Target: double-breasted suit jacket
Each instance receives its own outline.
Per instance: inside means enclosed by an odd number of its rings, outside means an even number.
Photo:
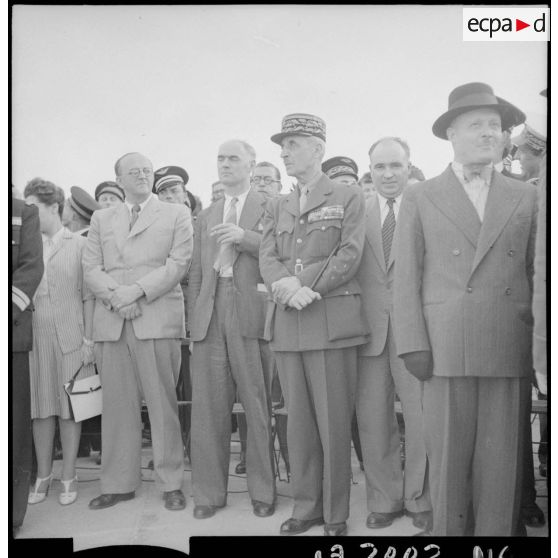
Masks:
[[[494,172],[488,196],[482,225],[470,201],[452,169],[448,168],[441,176],[407,188],[401,208],[396,236],[398,259],[395,278],[396,297],[394,307],[397,348],[400,355],[414,351],[432,350],[435,376],[458,376],[521,377],[531,375],[530,357],[532,317],[531,302],[537,207],[536,189],[529,185]]]
[[[367,200],[365,218],[365,240],[362,259],[356,277],[361,287],[362,304],[371,333],[370,341],[358,348],[359,358],[356,406],[366,478],[368,511],[382,513],[400,512],[404,506],[410,513],[430,510],[430,504],[426,478],[427,457],[423,437],[420,395],[420,383],[406,369],[403,362],[397,355],[393,333],[393,278],[398,256],[393,245],[386,267],[382,238],[382,229],[380,193]],[[395,392],[400,397],[405,423],[405,475],[402,470],[399,429],[395,413]],[[395,203],[401,203],[397,197]]]
[[[259,251],[263,228],[263,217],[267,200],[263,195],[256,192],[248,192],[238,224],[244,231],[244,237],[236,247],[233,263],[233,295],[236,304],[241,310],[238,316],[238,326],[242,335],[248,338],[262,338],[263,334],[267,296],[259,269]],[[196,233],[194,243],[194,256],[189,275],[188,291],[188,313],[191,320],[190,331],[193,342],[205,339],[213,311],[218,274],[213,267],[220,251],[215,237],[210,236],[209,232],[214,226],[223,222],[224,199],[221,199],[199,214],[196,224]]]
[[[180,281],[188,269],[192,254],[192,228],[190,215],[185,206],[163,203],[153,196],[140,213],[131,231],[129,227],[130,217],[126,204],[96,211],[92,218],[85,257],[87,282],[97,298],[94,316],[93,337],[95,341],[117,341],[120,337],[124,320],[106,307],[111,291],[121,285],[139,284],[146,294],[138,302],[143,314],[131,322],[137,339],[180,338],[185,336],[183,296]]]
[[[220,200],[199,214],[196,224],[193,259],[188,286],[188,312],[190,319],[191,339],[194,343],[192,359],[192,384],[193,392],[191,449],[193,493],[196,505],[222,506],[226,504],[229,464],[232,407],[237,393],[243,406],[248,426],[246,445],[246,466],[248,491],[252,500],[272,504],[275,497],[271,426],[271,405],[261,358],[261,341],[263,334],[267,294],[260,274],[258,260],[266,198],[258,192],[248,191],[237,224],[244,231],[242,240],[235,244],[232,267],[232,277],[221,277],[214,267],[220,251],[215,236],[211,236],[212,227],[223,223],[225,199]]]
[[[433,534],[440,535],[510,536],[518,534],[524,440],[524,422],[530,397],[532,320],[531,297],[537,210],[536,190],[533,186],[492,172],[482,221],[453,170],[451,166],[438,177],[408,187],[403,200],[395,239],[396,245],[394,320],[397,349],[400,355],[415,351],[432,351],[433,376],[423,383],[423,415],[433,513]]]

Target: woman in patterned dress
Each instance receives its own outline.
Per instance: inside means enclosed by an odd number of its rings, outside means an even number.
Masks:
[[[82,254],[86,239],[72,233],[61,225],[61,217],[64,205],[64,193],[62,189],[47,181],[37,178],[28,183],[24,192],[26,202],[37,206],[43,235],[43,253],[45,272],[34,297],[33,330],[33,349],[30,356],[31,413],[33,421],[33,435],[38,467],[36,484],[29,495],[28,503],[34,504],[44,501],[53,477],[52,468],[52,451],[57,416],[59,425],[63,454],[61,481],[63,489],[59,496],[60,505],[72,504],[77,499],[77,479],[75,467],[82,424],[73,421],[68,395],[64,392],[64,385],[83,364],[79,379],[95,373],[92,364],[94,360],[93,345],[91,341],[94,298],[83,283]]]

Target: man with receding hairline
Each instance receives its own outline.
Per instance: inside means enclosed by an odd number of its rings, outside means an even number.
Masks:
[[[190,213],[185,206],[163,203],[152,195],[153,171],[151,161],[139,153],[128,153],[115,163],[116,181],[126,194],[126,202],[94,213],[84,256],[86,281],[96,297],[92,339],[100,345],[99,364],[103,387],[102,454],[101,495],[90,502],[90,509],[99,510],[133,498],[141,482],[141,399],[146,401],[150,419],[156,484],[163,492],[166,510],[183,510],[186,502],[182,489],[183,475],[183,450],[175,390],[180,367],[180,339],[185,336],[183,297],[179,282],[189,267],[193,245]]]

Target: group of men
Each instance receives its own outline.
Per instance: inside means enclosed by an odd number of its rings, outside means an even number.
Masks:
[[[280,534],[295,535],[321,524],[329,537],[347,534],[351,480],[351,433],[355,411],[366,482],[368,528],[384,528],[406,513],[423,532],[438,535],[477,535],[508,536],[521,534],[520,499],[532,369],[531,300],[537,212],[536,187],[496,172],[503,131],[524,122],[525,114],[481,83],[468,83],[451,91],[447,110],[434,122],[433,134],[453,144],[454,160],[438,177],[412,184],[410,148],[397,136],[378,139],[369,149],[371,195],[364,195],[353,160],[338,156],[324,162],[327,124],[315,115],[298,113],[284,116],[280,132],[273,135],[288,176],[296,179],[296,188],[282,196],[280,171],[269,163],[257,163],[254,148],[240,139],[223,142],[217,153],[218,182],[212,185],[212,204],[193,221],[185,199],[187,175],[179,166],[154,171],[150,160],[138,153],[127,153],[115,163],[115,186],[125,194],[125,202],[93,213],[84,260],[86,281],[96,297],[93,334],[103,386],[101,495],[90,502],[90,509],[102,509],[133,498],[141,482],[141,402],[146,401],[151,427],[154,474],[168,510],[184,510],[183,455],[176,391],[181,362],[180,342],[186,335],[182,282],[187,274],[186,294],[192,377],[191,458],[194,517],[206,520],[227,504],[232,407],[238,397],[246,417],[246,476],[254,514],[262,518],[274,514],[276,497],[273,447],[271,385],[276,368],[288,411],[287,438],[293,506],[292,516],[280,526]],[[405,426],[405,464],[401,462],[400,435],[395,409],[396,394],[401,402]]]

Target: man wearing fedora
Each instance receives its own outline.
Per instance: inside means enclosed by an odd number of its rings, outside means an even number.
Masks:
[[[288,414],[287,437],[294,505],[291,517],[281,525],[280,534],[295,535],[325,522],[324,533],[333,536],[346,534],[351,476],[350,448],[351,420],[354,412],[357,366],[357,346],[366,341],[367,328],[361,313],[360,287],[354,277],[361,259],[364,240],[364,197],[359,187],[335,184],[322,173],[321,164],[325,150],[325,122],[319,117],[308,114],[290,114],[283,119],[281,132],[272,136],[271,140],[281,146],[281,155],[288,175],[296,177],[299,186],[287,195],[270,200],[267,207],[260,253],[260,270],[275,303],[269,307],[266,332],[275,354]]]
[[[406,368],[423,383],[423,413],[433,511],[433,535],[511,536],[518,534],[522,471],[523,415],[530,396],[531,302],[534,244],[536,229],[536,191],[532,186],[501,175],[492,168],[502,130],[523,122],[526,116],[517,108],[495,95],[489,85],[470,82],[451,91],[448,110],[433,123],[433,134],[452,143],[454,160],[439,177],[408,186],[400,208],[396,242],[398,261],[395,270],[394,327],[398,354],[404,359]]]

